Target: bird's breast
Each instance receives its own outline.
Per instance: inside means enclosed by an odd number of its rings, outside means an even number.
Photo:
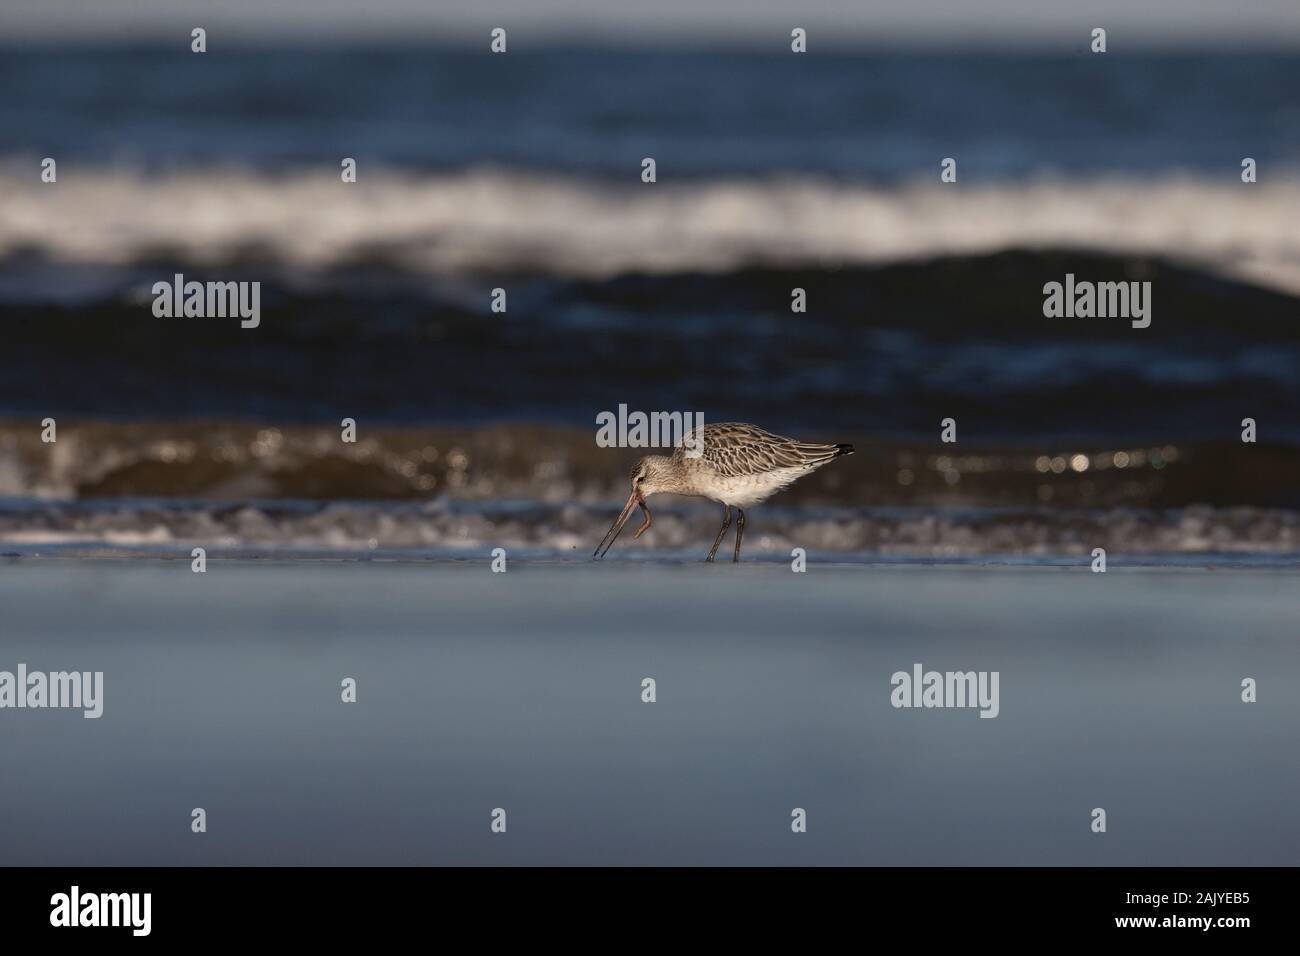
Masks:
[[[757,474],[734,476],[723,476],[716,473],[696,476],[695,485],[697,494],[726,505],[743,508],[758,504],[806,473],[807,469],[791,467],[777,469]]]

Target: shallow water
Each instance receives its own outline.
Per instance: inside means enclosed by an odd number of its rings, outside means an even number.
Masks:
[[[500,546],[514,555],[553,560],[586,558],[603,536],[620,507],[614,501],[454,500],[419,502],[270,500],[224,501],[125,498],[62,500],[0,498],[0,555],[127,553],[186,559],[196,546],[215,556],[331,556],[368,559],[481,558]],[[1104,548],[1111,562],[1131,563],[1145,555],[1157,562],[1300,565],[1300,511],[1259,507],[1143,509],[1139,508],[955,507],[822,506],[801,508],[775,504],[750,511],[743,551],[748,560],[788,562],[797,547],[821,560],[855,563],[982,560],[1010,556],[1026,563],[1087,563],[1095,548]],[[665,560],[702,557],[718,528],[718,506],[698,499],[675,499],[653,500],[654,530],[635,541],[629,533],[611,552],[612,559]]]
[[[799,576],[782,564],[511,563],[506,574],[491,574],[486,559],[419,563],[213,560],[200,576],[185,561],[26,559],[0,561],[0,668],[103,670],[104,717],[91,721],[69,711],[0,710],[0,842],[6,862],[22,863],[1289,864],[1300,862],[1294,742],[1300,729],[1298,597],[1294,571],[1114,570],[1099,576],[1082,569],[811,566]],[[1000,713],[892,708],[890,675],[920,662],[928,669],[1000,671]],[[1259,680],[1259,703],[1240,702],[1241,678]],[[190,833],[191,808],[207,809],[208,833]],[[1108,833],[1089,832],[1093,807],[1108,810]],[[790,833],[793,807],[808,810],[808,833]],[[340,702],[342,678],[358,680],[358,703]],[[507,833],[490,833],[490,812],[507,809]],[[657,702],[641,703],[642,678],[657,680]]]

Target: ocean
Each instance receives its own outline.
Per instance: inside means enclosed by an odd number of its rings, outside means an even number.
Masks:
[[[10,544],[175,545],[209,532],[231,545],[477,549],[495,538],[561,553],[595,533],[636,455],[592,446],[596,414],[619,407],[699,411],[707,421],[746,420],[802,438],[854,442],[860,453],[779,498],[799,514],[774,518],[771,552],[808,531],[810,506],[841,529],[816,540],[858,557],[1081,552],[1100,532],[1125,551],[1293,554],[1300,497],[1300,96],[1300,55],[1279,52],[1056,54],[866,50],[803,57],[741,50],[553,48],[494,56],[474,48],[393,46],[246,47],[202,55],[160,47],[0,49],[0,500],[0,532]],[[179,274],[192,281],[259,281],[263,319],[255,330],[228,319],[155,316],[152,287]],[[1067,280],[1151,282],[1151,323],[1043,316],[1044,285]],[[946,418],[957,422],[957,445],[935,441]],[[58,421],[57,451],[41,440],[46,417]],[[358,444],[338,441],[344,418],[358,423]],[[661,532],[631,547],[669,547],[677,538]],[[57,183],[38,176],[45,156],[57,158]],[[957,182],[940,182],[943,159],[956,159]],[[342,159],[356,159],[357,182],[342,182]],[[1240,441],[1246,417],[1258,423],[1256,444]],[[1244,157],[1256,162],[1258,182],[1241,182]],[[643,158],[656,159],[656,182],[641,181]],[[803,289],[807,311],[791,312],[793,289]]]

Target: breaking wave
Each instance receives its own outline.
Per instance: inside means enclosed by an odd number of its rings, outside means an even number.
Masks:
[[[539,272],[597,279],[625,272],[717,271],[780,263],[853,264],[984,253],[1006,248],[1074,248],[1154,254],[1287,291],[1300,292],[1300,178],[1275,178],[1247,187],[1230,175],[1221,180],[1171,174],[1153,179],[1039,179],[1019,184],[912,184],[889,188],[807,176],[741,177],[616,186],[607,179],[568,177],[485,168],[443,174],[367,169],[358,184],[342,184],[336,174],[304,170],[284,175],[225,167],[146,176],[117,170],[77,172],[50,188],[33,188],[18,176],[0,179],[0,261],[120,267],[162,261],[203,267],[241,263],[251,268],[315,274],[357,266],[380,266],[419,275]]]
[[[599,448],[592,430],[543,425],[503,424],[479,427],[366,426],[355,443],[342,442],[335,426],[271,425],[237,421],[64,422],[49,445],[31,422],[0,419],[0,497],[47,499],[342,500],[501,502],[511,500],[595,505],[619,501],[626,495],[629,469],[644,450]],[[889,439],[878,434],[840,433],[805,437],[850,441],[859,451],[852,459],[808,476],[782,494],[780,502],[802,506],[1020,508],[1048,505],[1063,509],[1129,508],[1164,509],[1198,505],[1300,508],[1300,446],[1261,443],[1244,447],[1240,441],[1119,444],[1087,440],[1040,439],[989,444],[969,440],[943,451],[928,440]]]
[[[524,425],[456,429],[376,428],[354,445],[341,444],[332,428],[260,426],[235,422],[91,423],[61,429],[57,443],[44,445],[33,427],[0,426],[0,545],[13,549],[90,544],[171,552],[186,547],[478,553],[495,545],[581,558],[599,541],[627,490],[628,465],[637,451],[598,449],[590,432]],[[856,439],[860,454],[816,473],[752,515],[749,543],[755,554],[788,555],[793,546],[845,555],[951,558],[991,555],[1086,555],[1096,546],[1115,553],[1285,555],[1300,553],[1300,448],[1260,445],[1245,457],[1225,447],[1190,443],[1145,447],[965,447],[959,455],[868,436]],[[706,544],[718,512],[712,504],[669,498],[654,501],[654,533],[622,552],[691,555]]]

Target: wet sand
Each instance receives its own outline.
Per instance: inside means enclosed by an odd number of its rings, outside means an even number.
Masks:
[[[201,576],[180,560],[26,558],[0,562],[0,669],[104,671],[104,716],[94,721],[68,710],[0,710],[0,853],[8,864],[1295,864],[1300,861],[1300,767],[1294,759],[1300,720],[1297,574],[1291,571],[1015,568],[812,565],[801,575],[780,564],[514,563],[494,575],[486,562],[213,561]],[[892,673],[924,668],[1000,672],[999,716],[982,720],[974,709],[895,709],[890,702]],[[1241,703],[1241,678],[1258,679],[1259,703]],[[1107,809],[1108,833],[1090,833],[1092,808]],[[207,810],[208,833],[190,833],[192,808]],[[343,678],[357,679],[357,703],[340,701]],[[807,810],[807,833],[790,832],[793,808]],[[490,814],[507,810],[507,833],[491,833]],[[644,677],[656,679],[656,702],[641,701]]]

